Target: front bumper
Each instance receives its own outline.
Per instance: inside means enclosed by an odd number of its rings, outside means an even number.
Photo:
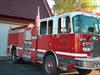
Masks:
[[[75,68],[86,69],[100,69],[100,58],[76,58],[75,61]]]

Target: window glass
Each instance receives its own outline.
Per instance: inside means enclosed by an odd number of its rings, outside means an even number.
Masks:
[[[26,40],[31,40],[31,31],[30,30],[26,30],[26,36],[25,34]]]
[[[44,21],[40,23],[40,34],[46,34],[47,28],[47,21]]]
[[[48,21],[48,34],[52,34],[53,28],[53,20],[49,20],[51,21]]]
[[[74,28],[74,32],[79,33],[98,33],[98,25],[99,25],[97,21],[97,18],[90,16],[80,15],[76,15],[78,16],[74,16],[73,19]]]
[[[70,18],[68,15],[67,17],[63,17],[58,19],[58,33],[67,33],[71,32],[71,29]]]
[[[58,21],[58,33],[61,33],[61,18],[59,18]]]
[[[98,23],[99,29],[98,27],[99,31],[99,35],[100,33],[100,18],[98,18]]]

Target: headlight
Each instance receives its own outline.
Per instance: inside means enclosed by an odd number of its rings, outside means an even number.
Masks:
[[[88,42],[84,42],[83,45],[83,51],[91,51],[92,49],[92,43]]]

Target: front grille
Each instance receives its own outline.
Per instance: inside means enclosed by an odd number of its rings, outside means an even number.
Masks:
[[[95,57],[100,56],[100,39],[98,40],[93,41],[93,56]]]

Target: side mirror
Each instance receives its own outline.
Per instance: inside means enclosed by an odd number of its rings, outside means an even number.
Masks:
[[[93,33],[95,31],[95,27],[89,27],[88,30],[89,33]]]

